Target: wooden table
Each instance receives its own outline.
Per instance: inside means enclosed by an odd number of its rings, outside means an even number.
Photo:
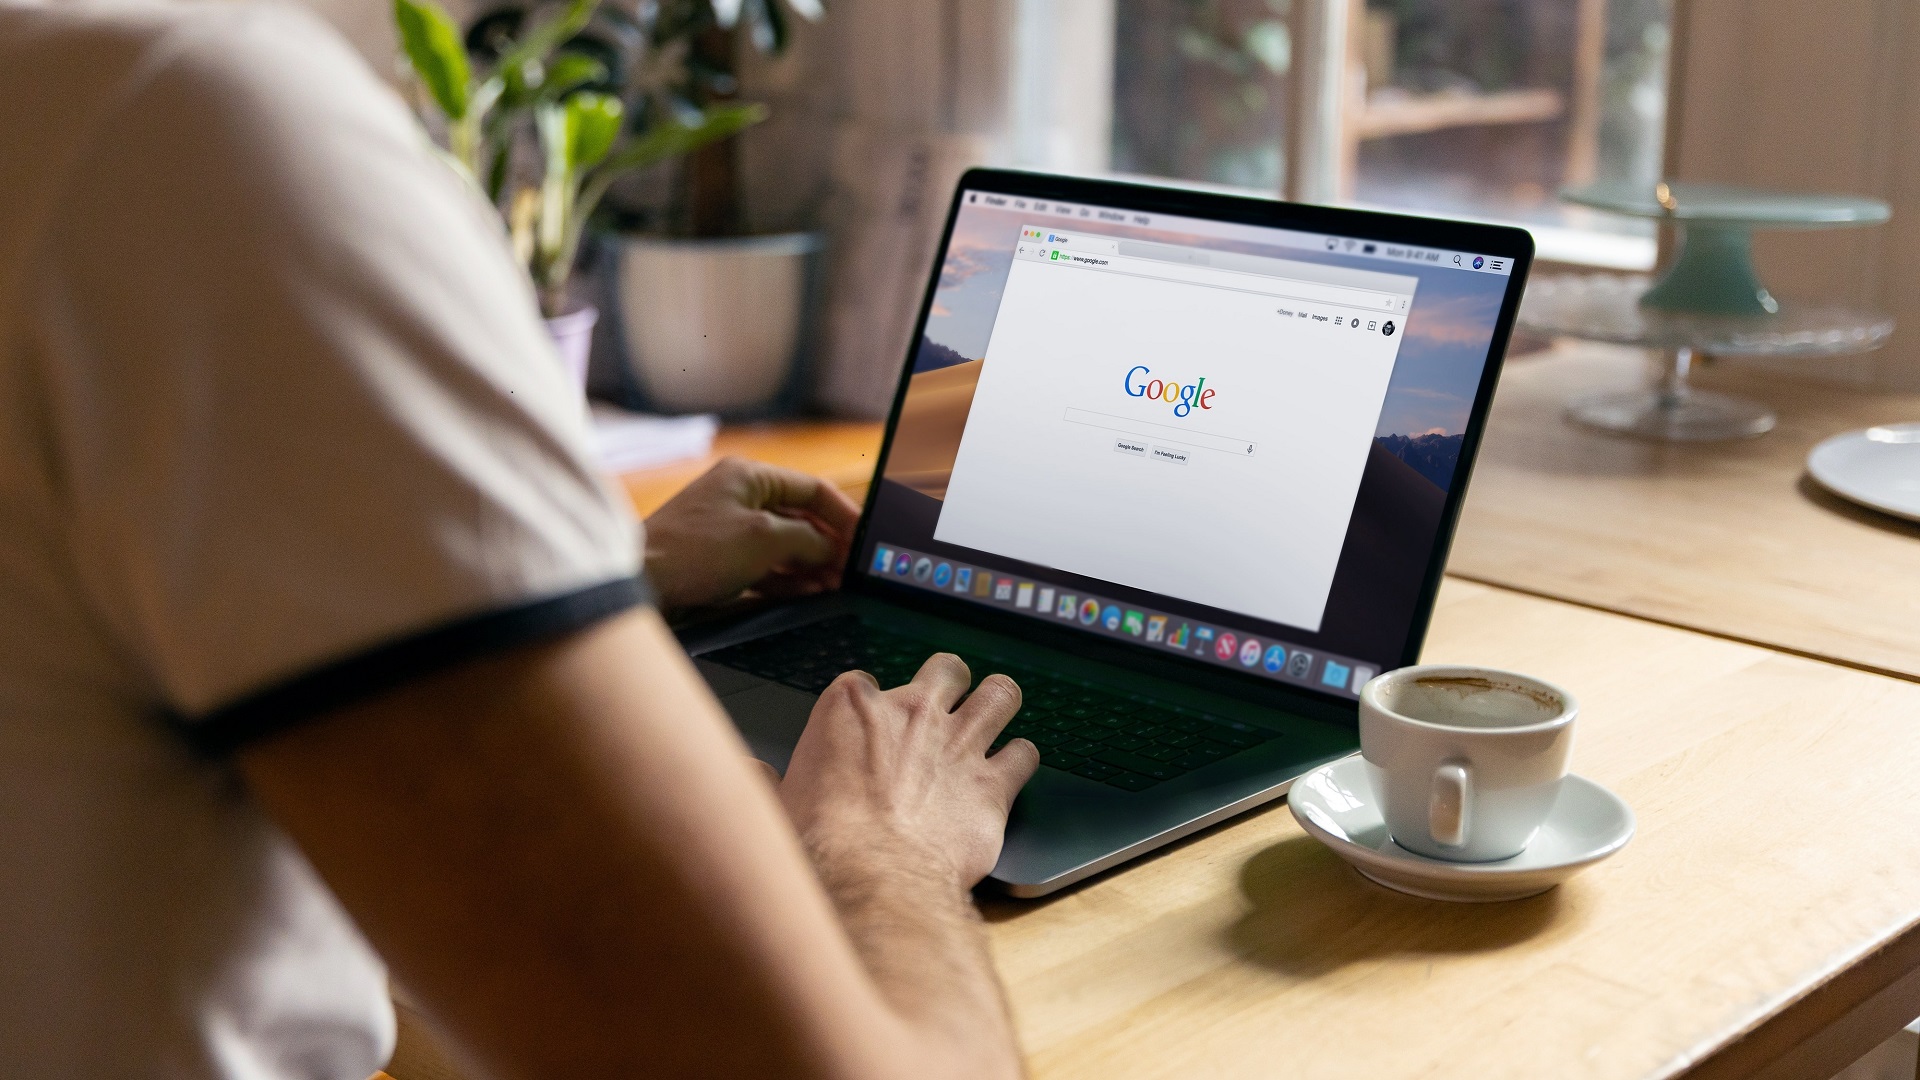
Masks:
[[[1658,445],[1585,431],[1561,420],[1563,401],[1579,391],[1630,387],[1645,375],[1637,351],[1575,345],[1507,365],[1448,568],[1452,574],[1911,678],[1920,678],[1920,527],[1837,500],[1804,476],[1804,459],[1813,445],[1832,434],[1877,423],[1920,419],[1920,395],[1870,394],[1747,370],[1710,367],[1696,380],[1698,385],[1763,400],[1780,412],[1779,428],[1758,440],[1695,446]]]
[[[1300,831],[1283,805],[1267,808],[1044,901],[987,903],[993,945],[1036,1076],[1112,1079],[1165,1076],[1750,1078],[1823,1080],[1920,1013],[1920,684],[1859,667],[1911,673],[1897,612],[1918,589],[1850,591],[1850,566],[1783,576],[1809,548],[1906,567],[1910,534],[1854,513],[1833,514],[1790,479],[1814,434],[1919,411],[1862,417],[1848,394],[1794,390],[1776,440],[1704,452],[1601,440],[1561,447],[1557,403],[1575,383],[1614,379],[1607,360],[1591,353],[1520,362],[1510,369],[1454,561],[1465,573],[1518,586],[1446,581],[1424,658],[1494,664],[1536,673],[1570,688],[1584,704],[1574,767],[1624,795],[1639,814],[1639,835],[1622,854],[1541,898],[1496,905],[1449,905],[1409,898],[1368,883]],[[879,435],[875,425],[727,431],[718,447],[864,483]],[[626,478],[641,509],[652,509],[705,463]],[[1783,617],[1742,590],[1768,591],[1793,612]],[[395,1066],[397,1080],[431,1079]],[[1807,656],[1832,649],[1840,664]]]
[[[1583,703],[1574,768],[1620,792],[1636,809],[1640,832],[1624,852],[1549,894],[1512,904],[1454,905],[1405,897],[1367,882],[1299,829],[1284,806],[1270,808],[1051,901],[989,904],[996,955],[1036,1077],[1463,1077],[1802,1077],[1823,1080],[1920,1013],[1920,842],[1920,721],[1920,685],[1478,584],[1446,581],[1424,659],[1495,664],[1535,673],[1569,688]]]

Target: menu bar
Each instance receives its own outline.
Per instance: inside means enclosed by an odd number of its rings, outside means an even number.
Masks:
[[[1038,199],[981,191],[968,191],[963,196],[968,204],[1024,212],[1060,226],[1069,221],[1079,224],[1102,223],[1157,229],[1203,237],[1238,239],[1277,247],[1325,251],[1356,259],[1367,259],[1403,264],[1420,264],[1475,273],[1511,276],[1511,258],[1450,249],[1427,248],[1344,236],[1126,210],[1081,203]]]
[[[1220,665],[1242,669],[1279,681],[1352,697],[1379,671],[1374,665],[1350,658],[1331,656],[1235,630],[983,567],[974,566],[882,543],[875,548],[867,568],[870,575],[1077,628],[1083,631],[1180,653]]]

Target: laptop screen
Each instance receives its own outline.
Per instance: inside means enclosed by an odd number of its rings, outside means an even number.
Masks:
[[[868,575],[1349,698],[1374,674],[1397,663],[1410,631],[1513,266],[1512,258],[976,190],[964,190],[868,524],[863,562]]]

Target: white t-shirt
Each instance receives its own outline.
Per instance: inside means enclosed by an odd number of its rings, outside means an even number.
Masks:
[[[632,516],[591,467],[583,412],[538,321],[531,292],[487,209],[434,154],[403,106],[322,23],[296,12],[248,6],[24,6],[0,0],[0,764],[0,1077],[367,1078],[389,1055],[394,1030],[382,965],[295,847],[251,801],[228,756],[251,741],[462,658],[566,632],[642,600]]]

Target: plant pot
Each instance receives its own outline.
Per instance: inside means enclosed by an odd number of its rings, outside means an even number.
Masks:
[[[757,237],[689,241],[626,237],[620,245],[618,291],[621,324],[629,368],[649,408],[669,412],[716,412],[736,416],[767,412],[792,386],[804,338],[812,257],[822,246],[818,234],[797,233]]]
[[[584,396],[594,327],[600,314],[596,307],[589,305],[570,313],[544,320],[563,366],[571,381]]]

